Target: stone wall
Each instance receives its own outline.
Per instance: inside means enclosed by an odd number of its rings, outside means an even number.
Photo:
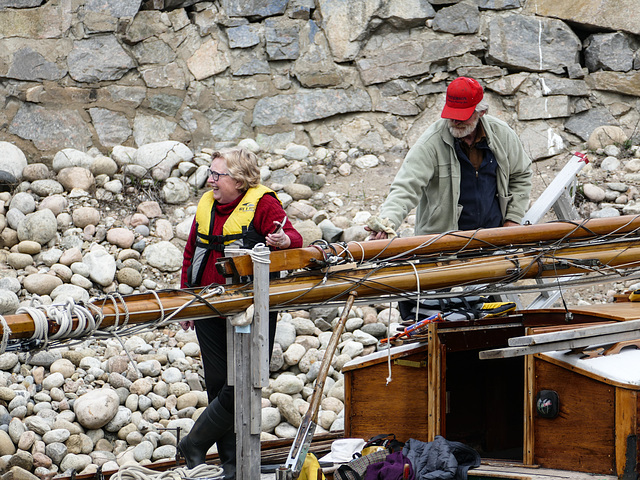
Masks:
[[[172,10],[144,10],[139,0],[0,0],[0,140],[13,142],[33,161],[50,163],[55,153],[67,147],[88,151],[92,146],[107,154],[116,145],[135,146],[166,140],[181,141],[194,150],[254,137],[265,150],[272,151],[291,142],[401,157],[424,128],[439,117],[448,81],[460,75],[476,77],[486,88],[490,111],[515,127],[534,160],[573,150],[600,124],[620,125],[630,137],[638,135],[640,95],[640,19],[635,0],[385,0],[230,0],[171,3]]]

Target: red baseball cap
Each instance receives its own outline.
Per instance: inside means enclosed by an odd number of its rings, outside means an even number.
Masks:
[[[476,105],[483,99],[483,88],[475,79],[464,77],[458,77],[450,83],[447,89],[445,105],[441,115],[442,118],[464,121],[468,120],[472,115],[475,110]]]

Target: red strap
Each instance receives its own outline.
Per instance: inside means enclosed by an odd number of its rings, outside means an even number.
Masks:
[[[589,160],[586,154],[579,152],[574,152],[574,155],[580,157],[587,165],[589,162]]]

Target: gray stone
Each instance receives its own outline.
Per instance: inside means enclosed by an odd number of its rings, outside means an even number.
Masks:
[[[523,13],[530,15],[535,15],[560,18],[581,25],[609,30],[621,30],[640,35],[640,13],[637,8],[637,0],[600,0],[596,3],[586,0],[567,2],[562,2],[555,0],[537,0],[533,2],[527,2]]]
[[[547,71],[560,72],[562,68],[579,63],[579,55],[581,48],[581,41],[566,24],[556,19],[540,17],[531,17],[519,15],[511,15],[493,18],[489,23],[487,62],[508,67],[520,68],[533,71]]]
[[[0,288],[0,315],[14,314],[18,307],[20,302],[16,293],[7,289]]]
[[[609,145],[620,144],[624,143],[628,138],[624,131],[620,127],[607,125],[606,125],[595,128],[589,136],[587,144],[590,149],[595,151],[600,148],[603,148]]]
[[[168,28],[167,24],[162,21],[162,12],[155,10],[141,10],[136,13],[133,20],[127,29],[126,34],[127,40],[134,44],[142,41],[148,38],[159,35],[165,32]]]
[[[31,188],[32,192],[42,197],[48,197],[52,195],[61,194],[64,190],[64,188],[58,181],[50,179],[46,179],[44,180],[37,180],[31,183]]]
[[[175,141],[166,141],[151,143],[142,146],[136,151],[134,162],[138,165],[152,171],[153,178],[157,180],[165,180],[169,178],[172,169],[181,162],[190,161],[193,157],[193,152],[182,143]]]
[[[20,180],[22,179],[23,171],[27,166],[27,159],[21,149],[11,143],[4,141],[0,141],[0,171],[7,172],[11,174],[15,179]]]
[[[268,19],[265,23],[266,52],[270,60],[295,60],[299,55],[299,43],[298,39],[299,31],[297,25],[288,25],[276,20]]]
[[[106,147],[111,147],[125,143],[127,139],[131,136],[132,132],[129,122],[126,116],[117,112],[102,108],[92,108],[88,110],[94,126],[98,135],[101,144]]]
[[[176,53],[167,43],[157,38],[150,38],[134,45],[131,50],[139,64],[159,64],[164,65],[173,62],[176,58]]]
[[[593,34],[588,37],[585,41],[584,55],[587,68],[592,72],[600,70],[609,70],[627,72],[633,68],[634,54],[638,47],[637,42],[633,40],[630,36],[620,32],[613,33]]]
[[[237,27],[233,27],[226,30],[230,48],[249,48],[259,44],[261,28],[259,24],[251,24],[247,25],[242,25]]]
[[[105,249],[96,249],[86,253],[83,257],[83,263],[89,266],[89,278],[96,283],[103,286],[108,286],[114,281],[116,270],[116,263],[114,258]]]
[[[265,79],[257,75],[255,78],[248,78],[239,83],[235,80],[227,78],[221,78],[216,81],[216,95],[225,100],[241,100],[249,98],[260,98],[269,94],[269,83],[265,81]]]
[[[540,77],[540,83],[543,95],[551,95],[588,96],[589,92],[586,82],[583,80],[570,79],[549,75],[544,75]]]
[[[169,141],[171,135],[175,130],[177,126],[176,122],[170,120],[162,117],[141,114],[137,114],[134,120],[133,133],[136,145],[141,146],[151,143]]]
[[[519,136],[523,144],[525,150],[532,160],[536,160],[550,157],[559,154],[564,151],[565,143],[562,137],[552,126],[545,122],[527,122],[527,126]]]
[[[75,167],[90,169],[94,159],[92,156],[83,151],[71,148],[66,148],[57,152],[53,159],[52,167],[55,172],[58,172],[64,168]]]
[[[0,9],[0,32],[2,32],[2,38],[18,37],[23,38],[32,38],[40,40],[44,39],[61,38],[67,32],[70,27],[72,19],[72,5],[66,2],[42,2],[43,4],[38,8],[19,10],[21,9]],[[25,4],[31,3],[30,0],[25,0]]]
[[[467,3],[459,3],[450,7],[446,7],[439,10],[434,17],[432,25],[433,30],[436,31],[454,34],[470,34],[475,33],[479,30],[480,18],[478,7]]]
[[[34,145],[41,150],[57,151],[67,147],[80,148],[86,148],[91,143],[91,134],[84,120],[76,110],[58,109],[49,109],[39,105],[24,103],[19,109],[9,126],[9,132],[23,139],[32,140]]]
[[[609,111],[603,108],[594,108],[587,111],[571,116],[565,123],[565,129],[577,135],[581,138],[586,141],[594,130],[598,127],[605,125],[617,125],[618,121],[613,117]]]
[[[616,217],[620,216],[620,211],[617,209],[613,207],[605,207],[601,209],[596,211],[595,211],[590,214],[590,218],[605,218]]]
[[[179,270],[182,265],[182,251],[170,242],[164,241],[148,246],[144,251],[143,256],[148,264],[163,271],[171,272]]]
[[[620,94],[635,96],[640,96],[640,72],[635,71],[630,73],[614,72],[596,72],[589,75],[586,80],[589,86],[594,89],[608,91]]]
[[[2,0],[0,3],[0,9],[11,8],[27,8],[36,7],[42,4],[42,0]]]
[[[67,454],[68,450],[64,443],[51,443],[45,446],[45,454],[58,466]]]
[[[168,116],[175,116],[182,105],[183,99],[175,95],[159,94],[151,97],[149,103],[151,108],[155,110]]]
[[[163,197],[168,204],[184,204],[189,200],[191,193],[191,188],[189,184],[180,178],[171,177],[167,179],[162,188],[162,193]]]
[[[166,65],[150,66],[142,67],[141,70],[142,77],[146,85],[150,88],[155,88],[170,87],[178,89],[185,89],[187,86],[187,81],[185,75],[185,70],[178,64],[174,62]]]
[[[50,210],[47,209],[28,214],[20,224],[17,231],[19,241],[29,240],[37,242],[42,245],[46,244],[55,237],[57,229],[57,223],[54,214]]]
[[[212,109],[205,112],[206,117],[210,120],[210,132],[213,138],[218,141],[232,141],[244,137],[247,129],[244,120],[245,114],[243,111],[225,110],[218,110]]]
[[[75,81],[91,83],[102,81],[119,80],[131,69],[135,67],[135,62],[125,51],[114,36],[108,35],[102,35],[76,41],[72,50],[68,56],[69,74]]]
[[[53,301],[56,302],[64,301],[68,298],[71,298],[73,301],[78,303],[83,302],[88,302],[90,297],[88,292],[84,289],[75,285],[68,284],[64,284],[57,287],[52,291],[50,295]]]
[[[230,17],[265,17],[283,14],[287,6],[289,0],[223,0],[224,9]]]
[[[295,342],[296,336],[296,331],[295,327],[292,323],[284,321],[280,321],[277,325],[276,332],[275,341],[281,346],[282,350],[286,350]]]
[[[428,32],[413,38],[407,39],[400,36],[396,39],[390,39],[385,42],[371,40],[355,63],[366,86],[404,77],[411,77],[424,74],[430,71],[431,63],[463,55],[469,52],[485,50],[484,44],[475,36],[460,36],[436,35]]]
[[[232,68],[232,74],[235,76],[246,76],[262,74],[268,74],[271,72],[270,65],[268,61],[256,58],[250,58],[238,64],[233,63]]]
[[[371,110],[371,99],[365,91],[354,89],[343,90],[323,89],[318,89],[311,91],[307,90],[291,95],[281,95],[260,99],[257,103],[254,110],[253,121],[253,126],[263,126],[276,125],[280,123],[303,123],[328,117],[341,113]]]
[[[339,63],[354,60],[361,49],[361,42],[369,37],[370,31],[380,24],[380,19],[386,19],[392,24],[402,29],[422,24],[428,19],[435,17],[435,11],[429,3],[421,0],[373,0],[365,2],[347,2],[340,0],[318,0],[316,12],[319,12],[323,20],[323,29],[326,35],[334,60]],[[360,21],[353,21],[356,17]]]
[[[526,0],[475,0],[475,1],[480,9],[500,10],[504,10],[518,8],[522,7]]]
[[[60,69],[54,62],[49,61],[41,54],[28,47],[24,47],[13,54],[12,61],[6,76],[13,79],[32,81],[58,80],[64,77],[68,71]]]
[[[522,97],[518,102],[517,111],[519,120],[526,120],[545,119],[563,117],[567,117],[571,115],[569,100],[568,96],[559,95],[557,96],[550,96],[537,98],[533,97]]]
[[[9,209],[15,208],[25,214],[31,213],[35,211],[36,207],[35,200],[31,194],[26,192],[19,192],[14,195],[9,204]]]
[[[124,1],[120,0],[88,0],[84,8],[89,11],[98,12],[118,18],[128,17],[129,18],[133,18],[139,10],[141,4],[141,0],[128,0]]]
[[[223,44],[215,39],[211,39],[200,46],[187,61],[187,66],[194,77],[198,80],[203,80],[217,74],[221,73],[228,68],[230,64]]]

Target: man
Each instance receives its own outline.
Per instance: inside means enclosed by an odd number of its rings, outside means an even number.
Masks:
[[[486,114],[489,106],[483,101],[483,88],[476,80],[460,76],[448,86],[442,118],[425,131],[408,153],[391,186],[389,194],[382,206],[379,217],[396,230],[412,209],[417,206],[415,234],[420,235],[449,231],[519,225],[528,205],[531,186],[531,163],[517,135],[505,122]],[[374,228],[369,239],[385,239],[389,234]]]

